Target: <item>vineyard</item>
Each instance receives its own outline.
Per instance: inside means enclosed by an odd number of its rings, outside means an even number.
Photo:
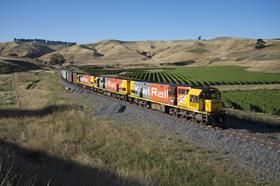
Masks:
[[[267,113],[271,114],[280,115],[280,91],[278,90],[265,90],[259,91],[253,90],[255,91],[241,91],[225,92],[222,94],[223,100],[223,102],[226,108],[230,108],[248,111]]]
[[[91,69],[87,69],[87,72],[98,75],[111,75],[138,80],[153,82],[159,82],[180,84],[197,85],[235,85],[258,84],[275,84],[280,83],[280,73],[270,73],[254,72],[246,71],[246,67],[228,66],[212,66],[210,67],[188,67],[166,68],[140,69],[109,70]]]
[[[213,66],[209,67],[187,67],[167,68],[135,69],[108,70],[92,69],[87,69],[87,72],[97,75],[107,75],[118,76],[124,78],[152,82],[158,82],[180,84],[187,84],[192,86],[215,85],[229,85],[272,84],[280,84],[280,73],[268,73],[247,71],[245,67],[231,66]],[[223,103],[226,108],[231,108],[240,110],[258,112],[280,115],[280,90],[267,90],[257,91],[251,90],[249,91],[237,91],[223,92],[222,96],[223,98]]]

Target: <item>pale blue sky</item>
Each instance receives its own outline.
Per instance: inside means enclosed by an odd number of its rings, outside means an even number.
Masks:
[[[108,39],[131,40],[164,40],[175,39],[179,40],[190,39],[196,39],[199,35],[207,39],[222,36],[258,38],[280,38],[280,0],[140,0],[52,0],[3,0],[0,4],[0,41],[8,41],[14,38],[37,38],[53,40],[74,41],[81,43],[88,43]]]

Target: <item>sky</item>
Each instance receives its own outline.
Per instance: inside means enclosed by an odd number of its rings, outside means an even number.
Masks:
[[[81,43],[90,43],[108,39],[113,39],[130,41],[141,40],[179,40],[196,39],[199,35],[204,39],[227,36],[231,37],[254,38],[280,38],[280,0],[1,0],[0,7],[0,41],[10,41],[14,38],[35,38],[52,40],[69,41]]]

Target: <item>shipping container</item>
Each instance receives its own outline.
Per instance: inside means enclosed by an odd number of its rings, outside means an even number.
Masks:
[[[68,80],[68,70],[65,70],[65,75],[66,73],[65,79]]]
[[[77,73],[75,72],[73,72],[72,75],[73,78],[72,81],[74,84],[77,84]]]
[[[177,104],[176,103],[176,85],[167,84],[151,83],[150,84],[150,88],[151,100],[154,101],[163,103],[173,105]]]
[[[130,81],[130,95],[137,97],[146,99],[150,99],[151,98],[150,89],[150,83],[146,82],[136,81]]]
[[[66,71],[67,73],[66,72],[67,79],[70,83],[71,81],[72,83],[73,79],[72,73],[73,75],[72,71],[68,70]]]
[[[61,76],[63,79],[67,79],[66,74],[66,70],[61,70]]]

